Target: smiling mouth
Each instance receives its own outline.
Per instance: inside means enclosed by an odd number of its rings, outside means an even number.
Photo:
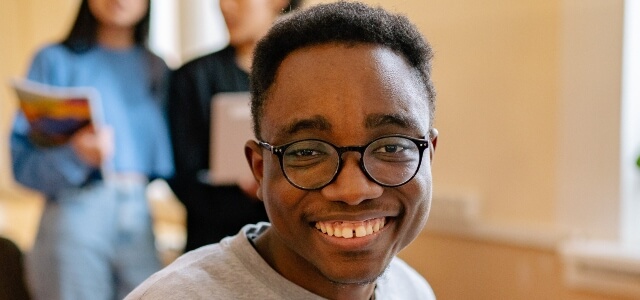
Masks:
[[[320,222],[316,222],[315,226],[318,230],[327,235],[337,237],[347,238],[347,239],[355,237],[357,238],[371,235],[383,228],[385,224],[385,218],[384,218],[369,219],[371,220],[353,222],[351,221],[338,221]]]

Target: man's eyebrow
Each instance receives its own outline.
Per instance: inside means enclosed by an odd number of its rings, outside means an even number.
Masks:
[[[294,120],[294,121],[290,123],[285,125],[277,132],[277,136],[289,136],[297,133],[304,130],[330,131],[332,127],[331,123],[325,118],[319,115],[315,115],[310,118]]]
[[[400,114],[373,114],[366,117],[365,122],[365,127],[371,129],[379,127],[386,125],[394,125],[398,126],[402,128],[420,128],[420,126],[416,120]]]

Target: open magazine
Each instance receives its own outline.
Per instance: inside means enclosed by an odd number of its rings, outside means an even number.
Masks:
[[[67,142],[77,130],[91,123],[97,127],[101,124],[102,117],[99,93],[94,87],[60,87],[48,85],[24,79],[12,79],[11,84],[17,95],[20,107],[31,127],[29,136],[33,143],[42,147],[49,147],[61,145]]]

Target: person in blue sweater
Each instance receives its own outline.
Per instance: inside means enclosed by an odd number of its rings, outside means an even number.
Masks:
[[[87,126],[74,133],[70,140],[61,146],[43,147],[34,144],[29,138],[30,127],[22,113],[17,113],[10,138],[13,172],[17,182],[44,195],[46,202],[34,246],[27,255],[27,277],[35,299],[121,299],[138,284],[161,267],[156,253],[150,213],[145,195],[146,185],[150,179],[171,177],[174,171],[170,140],[163,102],[168,69],[163,61],[145,47],[149,21],[149,0],[114,1],[110,0],[82,0],[76,20],[67,37],[60,43],[44,46],[34,57],[27,76],[31,80],[55,86],[91,86],[99,91],[103,116],[103,126]]]

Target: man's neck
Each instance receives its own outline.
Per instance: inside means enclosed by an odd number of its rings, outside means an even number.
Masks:
[[[343,284],[332,282],[318,272],[309,272],[301,271],[302,266],[306,266],[307,270],[312,270],[315,268],[302,258],[294,254],[282,256],[282,253],[290,252],[290,249],[280,247],[279,243],[273,243],[272,236],[268,230],[252,241],[255,248],[261,257],[277,272],[281,275],[297,285],[315,294],[329,299],[342,300],[349,300],[353,299],[364,300],[369,300],[374,299],[376,282],[364,283]],[[302,273],[308,274],[306,276],[295,276]]]

